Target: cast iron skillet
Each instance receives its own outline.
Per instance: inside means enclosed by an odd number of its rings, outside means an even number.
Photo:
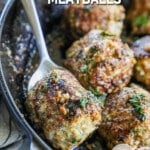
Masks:
[[[0,21],[0,47],[1,51],[0,64],[0,83],[3,94],[5,98],[5,101],[9,109],[10,113],[15,120],[21,128],[27,138],[26,143],[24,143],[24,146],[26,146],[21,148],[26,150],[29,149],[32,139],[33,136],[35,139],[40,145],[44,149],[51,150],[50,146],[47,145],[37,134],[32,128],[23,116],[21,112],[16,104],[14,100],[15,91],[14,91],[16,87],[12,87],[11,83],[9,83],[9,81],[12,75],[11,73],[13,72],[9,66],[8,67],[9,62],[9,58],[6,55],[3,45],[4,40],[10,40],[12,35],[7,35],[9,32],[9,34],[13,31],[10,25],[12,24],[8,21],[12,20],[13,15],[12,11],[13,13],[15,6],[16,5],[15,0],[8,0],[1,14]],[[10,42],[12,42],[11,40]]]
[[[34,38],[32,32],[30,28],[26,23],[28,23],[25,16],[23,11],[20,9],[18,12],[18,5],[21,5],[18,0],[8,0],[2,13],[0,19],[0,83],[3,94],[5,97],[5,101],[10,111],[12,116],[20,126],[27,138],[26,143],[27,141],[26,147],[24,147],[25,150],[28,149],[33,138],[38,142],[43,149],[51,150],[51,148],[34,130],[25,118],[24,116],[25,114],[24,108],[20,104],[24,104],[23,103],[25,99],[23,93],[19,94],[20,86],[24,91],[24,87],[22,86],[23,80],[22,70],[25,71],[25,69],[29,63],[29,59],[33,57],[36,51],[36,46]],[[48,23],[41,18],[43,28],[45,33],[56,28],[55,26],[57,23],[57,19],[60,20],[59,18],[64,7],[65,6],[56,6],[51,8],[47,13],[51,13]],[[56,59],[56,63],[61,64],[59,57],[64,58],[63,52]],[[123,0],[125,7],[127,7],[130,1]],[[10,51],[14,59],[12,59],[9,56]],[[52,56],[59,55],[55,51]],[[39,15],[43,16],[42,15],[43,11],[39,11]],[[16,17],[21,15],[21,18]],[[43,9],[44,13],[46,14],[45,10]],[[20,57],[21,61],[17,59]],[[15,68],[13,65],[11,64],[15,64]],[[40,8],[42,6],[39,6],[39,10]],[[48,26],[51,28],[46,28]],[[13,61],[15,58],[15,62]],[[19,72],[16,71],[19,70]],[[19,100],[19,104],[18,103]]]

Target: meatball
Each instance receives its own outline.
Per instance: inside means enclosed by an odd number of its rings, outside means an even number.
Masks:
[[[139,35],[142,34],[150,34],[150,0],[143,0],[141,3],[141,0],[133,0],[133,2],[130,9],[129,9],[127,17],[130,22],[132,29],[133,34]]]
[[[133,48],[137,62],[135,66],[134,72],[136,80],[148,86],[150,86],[150,36],[146,36],[134,42],[133,47]]]
[[[141,147],[150,146],[150,94],[146,91],[140,87],[135,85],[131,87],[125,87],[116,93],[110,94],[107,98],[105,102],[104,108],[102,112],[102,122],[98,130],[101,137],[106,140],[106,143],[108,147],[108,149],[112,149],[116,144],[127,144],[133,149],[131,150],[136,150]]]
[[[71,5],[65,9],[63,16],[62,24],[63,28],[68,34],[70,38],[74,39],[78,39],[82,36],[89,32],[92,29],[99,29],[110,32],[110,33],[115,35],[120,36],[120,35],[122,31],[123,23],[125,16],[125,14],[123,6],[119,5],[83,5],[79,4],[81,5]]]
[[[28,93],[28,97],[26,103],[26,108],[29,113],[31,121],[40,129],[43,131],[45,137],[56,149],[69,150],[77,146],[85,140],[91,133],[97,129],[101,121],[101,97],[97,98],[90,92],[84,89],[79,83],[73,76],[73,75],[68,72],[61,70],[56,69],[52,70],[48,76],[37,83],[35,87]]]
[[[79,40],[73,43],[73,44],[67,51],[66,55],[67,59],[65,60],[64,65],[77,77],[80,82],[85,88],[90,90],[93,89],[97,91],[101,94],[106,93],[110,93],[115,92],[129,83],[132,73],[135,62],[133,51],[129,48],[127,44],[123,44],[120,38],[115,37],[105,32],[104,32],[97,30],[93,30],[89,32],[89,33]]]

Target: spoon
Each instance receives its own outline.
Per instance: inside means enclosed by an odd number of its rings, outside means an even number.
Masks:
[[[34,0],[21,0],[23,6],[28,18],[33,30],[33,32],[35,36],[39,53],[40,55],[40,64],[39,66],[30,79],[28,85],[28,91],[32,89],[38,81],[39,81],[44,78],[48,74],[50,70],[58,68],[60,69],[64,69],[63,68],[55,64],[51,59],[48,53],[48,52],[44,38],[40,23],[37,12]]]

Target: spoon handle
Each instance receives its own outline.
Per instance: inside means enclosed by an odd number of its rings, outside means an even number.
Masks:
[[[40,56],[41,62],[45,60],[48,60],[51,64],[55,66],[55,63],[50,59],[47,49],[44,38],[40,23],[37,12],[34,0],[21,0],[22,4],[24,8],[28,18],[33,30],[36,40]]]

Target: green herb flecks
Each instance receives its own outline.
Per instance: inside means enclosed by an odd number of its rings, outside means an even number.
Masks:
[[[50,72],[50,78],[57,79],[57,73],[56,72],[52,72],[51,74]]]
[[[102,94],[99,93],[97,89],[95,89],[90,86],[89,85],[89,90],[96,96],[100,96]]]
[[[104,105],[107,94],[101,94],[101,95],[97,97],[99,104],[101,107],[104,107]]]
[[[80,100],[79,104],[81,108],[84,108],[86,105],[88,103],[92,100],[89,99],[84,97]]]
[[[81,108],[85,108],[86,105],[90,103],[95,102],[99,103],[99,102],[97,98],[98,97],[92,96],[88,97],[82,97],[80,101],[79,100],[79,105]]]
[[[86,59],[86,64],[88,65],[88,69],[92,67],[95,63],[95,61],[93,59],[89,58]]]
[[[91,88],[93,87],[89,87],[89,89],[94,95],[95,96],[96,96],[99,103],[101,107],[104,107],[104,104],[107,94],[102,94],[96,89]]]
[[[88,69],[88,66],[87,65],[83,65],[80,67],[80,71],[83,73],[86,73]]]
[[[43,91],[44,89],[44,91],[48,89],[48,83],[45,83],[42,88]]]
[[[136,94],[136,95],[129,99],[129,101],[132,105],[134,109],[134,111],[137,115],[139,120],[144,121],[146,118],[145,114],[142,107],[142,102],[141,102],[145,96],[142,94]]]
[[[78,140],[74,137],[75,138],[72,138],[71,142],[74,143],[78,142],[76,141]]]
[[[92,88],[90,88],[90,89],[92,93],[94,95],[87,98],[88,97],[84,97],[80,100],[79,105],[81,108],[84,108],[87,104],[93,102],[97,102],[102,108],[104,105],[104,104],[107,94],[101,94],[96,90],[95,90]]]
[[[101,36],[106,37],[110,37],[108,36],[113,37],[116,35],[109,33],[108,33],[104,31],[101,33]]]
[[[92,47],[91,46],[90,51],[93,55],[97,53],[98,51],[96,48]]]
[[[134,19],[133,24],[136,26],[144,26],[148,24],[149,23],[149,19],[150,19],[148,16],[149,15],[145,15],[141,14],[143,15],[138,16]]]
[[[83,10],[86,12],[90,12],[92,9],[92,7],[88,5],[86,6],[85,6]]]

